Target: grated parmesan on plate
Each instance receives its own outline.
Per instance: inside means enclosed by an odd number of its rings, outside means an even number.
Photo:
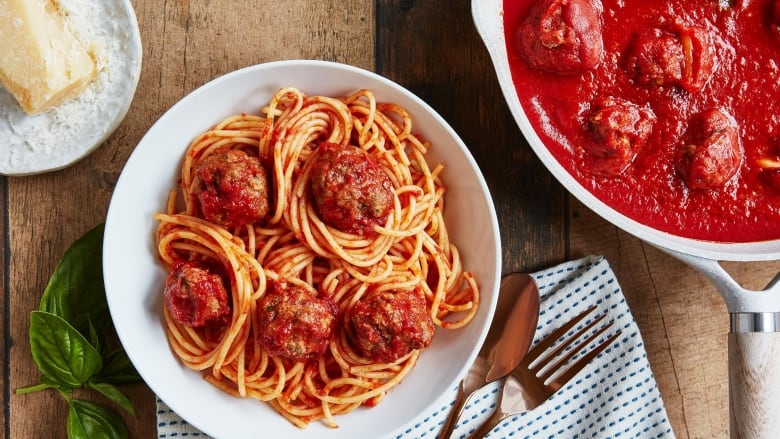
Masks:
[[[28,175],[63,168],[77,161],[92,152],[114,131],[124,117],[134,95],[140,73],[142,51],[136,17],[129,0],[58,0],[65,19],[73,32],[95,59],[97,70],[96,76],[79,95],[42,114],[31,116],[25,113],[11,94],[0,86],[0,175]]]

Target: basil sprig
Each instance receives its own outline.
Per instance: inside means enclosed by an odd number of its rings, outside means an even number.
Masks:
[[[29,334],[32,357],[41,374],[39,384],[16,389],[16,393],[23,394],[48,389],[56,389],[68,402],[67,434],[69,439],[94,438],[128,438],[128,430],[121,416],[114,410],[91,402],[72,398],[73,389],[84,387],[95,390],[134,416],[135,412],[130,401],[116,386],[140,382],[140,378],[123,349],[116,341],[104,290],[102,266],[102,246],[104,225],[100,224],[73,243],[63,256],[50,279],[37,310],[31,313]]]

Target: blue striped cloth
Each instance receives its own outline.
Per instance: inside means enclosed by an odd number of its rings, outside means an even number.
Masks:
[[[562,264],[533,274],[540,291],[541,303],[539,320],[533,344],[537,343],[573,317],[593,305],[598,305],[598,310],[591,313],[590,319],[605,314],[614,322],[613,328],[621,330],[621,336],[607,349],[596,357],[584,370],[537,409],[511,417],[498,425],[486,438],[548,439],[585,438],[611,439],[626,438],[674,438],[664,405],[649,364],[640,332],[626,303],[620,287],[606,259],[599,256],[590,256]],[[499,388],[498,382],[485,387],[468,402],[451,438],[466,439],[495,409]],[[397,439],[436,438],[452,405],[446,403],[431,413],[423,414],[397,437]],[[182,420],[158,399],[158,438],[163,439],[190,437],[208,437]],[[452,388],[450,400],[455,400],[456,389]],[[605,339],[612,334],[608,332],[601,337]]]

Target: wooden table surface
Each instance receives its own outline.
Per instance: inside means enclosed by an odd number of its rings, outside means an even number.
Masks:
[[[82,234],[104,220],[114,186],[130,153],[151,124],[179,99],[208,80],[241,67],[282,59],[320,59],[350,64],[376,72],[403,85],[434,107],[460,134],[483,171],[494,198],[502,234],[504,272],[520,270],[531,271],[590,254],[605,255],[615,271],[643,335],[647,353],[677,438],[727,437],[728,427],[727,340],[728,316],[718,291],[700,274],[675,259],[604,221],[569,195],[551,176],[527,145],[505,105],[487,54],[474,28],[468,0],[265,0],[250,2],[239,0],[203,1],[133,0],[143,42],[143,69],[135,98],[123,123],[98,151],[67,169],[40,175],[21,177],[0,177],[0,246],[3,250],[0,266],[2,324],[2,433],[7,438],[64,438],[67,404],[54,390],[16,396],[15,388],[39,382],[39,375],[31,357],[28,336],[29,312],[35,309],[53,269],[67,247]],[[133,438],[156,437],[154,396],[144,385],[127,387],[138,416],[126,419]],[[748,288],[760,289],[780,267],[773,263],[723,263],[729,272]]]

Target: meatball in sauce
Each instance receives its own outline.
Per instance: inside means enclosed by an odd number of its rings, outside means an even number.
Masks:
[[[380,362],[393,362],[415,350],[427,347],[431,342],[435,328],[424,299],[414,291],[399,291],[371,294],[357,302],[350,311],[349,322],[353,331],[354,341],[362,355],[371,361]]]
[[[375,227],[384,225],[393,207],[394,197],[392,182],[368,153],[354,146],[324,142],[318,146],[311,175],[311,188],[314,205],[324,222],[343,232],[367,235],[374,233]]]
[[[208,220],[226,227],[231,228],[254,223],[265,217],[269,210],[269,191],[267,175],[258,158],[251,156],[240,150],[230,150],[223,152],[218,152],[210,155],[201,162],[197,169],[197,174],[200,184],[197,194],[203,215]]]
[[[743,159],[744,151],[739,136],[736,123],[732,117],[720,109],[711,109],[693,117],[677,155],[676,168],[689,187],[695,189],[716,189],[721,187],[735,175]]]
[[[174,263],[166,280],[164,292],[165,303],[169,313],[175,321],[182,325],[190,327],[203,327],[211,324],[219,326],[226,323],[231,312],[228,300],[228,294],[222,277],[213,270],[197,262],[179,260]]]
[[[638,84],[648,86],[678,86],[691,93],[699,92],[709,80],[716,66],[716,55],[713,35],[701,27],[677,25],[671,31],[654,29],[643,32],[638,35],[628,56],[626,67]]]
[[[514,33],[515,45],[519,50],[521,55],[531,67],[547,72],[559,74],[576,74],[590,70],[600,62],[603,50],[601,22],[601,5],[595,0],[540,0],[534,5],[526,18]]]
[[[597,105],[588,120],[588,124],[593,140],[586,148],[591,172],[604,175],[618,175],[629,167],[652,130],[656,117],[649,108],[639,106],[632,102],[618,98],[610,97],[605,99]]]
[[[331,299],[316,297],[303,288],[286,282],[269,281],[268,288],[258,305],[260,332],[260,343],[269,355],[280,356],[296,361],[314,360],[325,352],[335,325],[338,306]]]

